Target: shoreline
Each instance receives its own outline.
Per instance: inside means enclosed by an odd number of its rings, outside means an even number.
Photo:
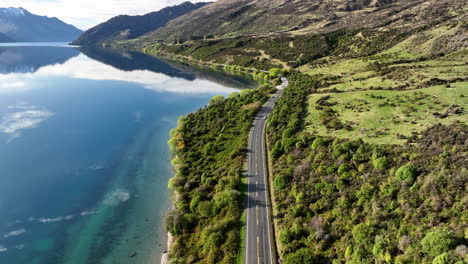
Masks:
[[[249,88],[254,89],[258,88],[260,84],[258,80],[255,80],[254,72],[256,71],[265,73],[269,73],[269,71],[253,68],[244,67],[233,65],[222,64],[199,61],[200,60],[193,60],[193,59],[178,55],[172,57],[159,54],[155,54],[147,51],[143,49],[143,50],[138,51],[151,56],[158,58],[163,58],[181,63],[186,63],[190,66],[194,66],[208,68],[212,69],[216,71],[233,74],[237,72],[246,74],[252,76],[254,80],[257,84],[256,88]],[[168,231],[166,237],[166,250],[163,250],[160,256],[160,264],[168,264],[170,260],[169,255],[170,250],[174,242],[174,236],[171,235]],[[225,69],[230,66],[239,67],[233,72]],[[173,202],[174,198],[171,198],[171,202]],[[150,262],[156,262],[156,258],[155,260]],[[177,59],[173,58],[177,56]]]
[[[169,261],[169,252],[172,245],[174,241],[174,237],[169,233],[171,232],[167,232],[167,240],[166,244],[167,248],[161,255],[161,258],[160,263],[163,264],[167,264]]]

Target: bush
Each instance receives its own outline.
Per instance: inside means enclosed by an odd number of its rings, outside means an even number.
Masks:
[[[312,264],[317,262],[317,259],[310,248],[301,248],[295,252],[286,256],[284,263],[285,264]]]
[[[439,229],[434,231],[428,232],[422,240],[421,243],[423,251],[427,254],[431,256],[436,256],[448,251],[454,246],[455,240],[451,232],[446,229]]]
[[[416,172],[417,172],[415,167],[411,164],[407,164],[402,166],[396,171],[395,177],[396,175],[396,178],[402,181],[406,181],[410,182],[415,180]]]
[[[275,190],[281,191],[282,190],[288,185],[288,181],[286,176],[279,174],[281,175],[277,175],[274,180],[273,183]]]
[[[455,260],[447,253],[443,253],[437,256],[436,256],[432,262],[432,264],[451,264],[455,263]]]
[[[280,72],[280,69],[278,68],[273,68],[269,70],[269,76],[273,78],[279,77],[278,76]]]
[[[340,165],[340,167],[339,167],[337,172],[340,174],[346,173],[346,172],[350,171],[351,167],[348,163],[342,163],[344,164]]]
[[[326,146],[326,142],[327,143],[325,139],[320,137],[317,137],[313,142],[311,146],[312,149],[316,150],[318,148],[322,146]]]
[[[382,171],[386,169],[388,165],[388,161],[386,157],[380,157],[373,160],[373,164],[375,169]]]
[[[169,231],[172,235],[177,235],[182,233],[184,228],[186,225],[185,218],[184,220],[184,215],[182,212],[175,210],[170,210],[165,217],[164,221],[165,229]]]
[[[352,232],[353,237],[355,241],[358,245],[363,245],[367,244],[367,243],[370,238],[372,231],[373,231],[371,226],[369,224],[365,223],[361,223],[353,227]]]
[[[212,98],[210,100],[208,104],[209,106],[217,104],[223,101],[224,100],[224,96],[221,95],[217,95]]]

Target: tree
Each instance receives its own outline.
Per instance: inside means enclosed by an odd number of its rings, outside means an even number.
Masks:
[[[280,72],[280,69],[278,68],[273,68],[269,70],[269,76],[273,78],[279,77],[278,76]]]
[[[284,263],[287,264],[311,264],[318,263],[317,257],[314,255],[313,251],[309,248],[301,248],[295,252],[286,256]]]
[[[452,233],[446,229],[439,229],[427,233],[421,242],[422,248],[424,252],[431,256],[437,256],[441,254],[450,250],[454,246],[455,240]]]
[[[352,232],[353,237],[355,241],[358,245],[365,245],[370,237],[370,236],[372,232],[373,231],[371,226],[369,224],[365,223],[361,223],[353,227]]]
[[[214,105],[215,105],[222,102],[224,100],[224,96],[220,95],[215,95],[217,96],[212,97],[209,102],[208,104],[209,106]]]
[[[173,235],[177,235],[182,233],[184,228],[185,224],[184,214],[181,212],[177,210],[172,210],[167,213],[167,214],[164,221],[165,229],[171,233]]]
[[[208,217],[212,216],[213,210],[213,206],[212,202],[208,201],[203,201],[198,204],[198,213],[203,217]]]
[[[226,190],[223,192],[215,194],[214,199],[216,206],[220,209],[227,206],[232,205],[237,206],[239,202],[241,194],[239,191],[235,190]]]

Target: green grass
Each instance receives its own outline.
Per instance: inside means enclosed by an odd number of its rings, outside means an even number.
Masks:
[[[467,123],[468,117],[466,110],[468,103],[468,82],[453,83],[449,89],[444,85],[409,91],[363,91],[332,94],[314,94],[309,97],[308,104],[308,112],[306,120],[307,130],[324,136],[329,135],[341,138],[362,138],[365,142],[380,144],[404,144],[406,140],[398,138],[398,134],[409,137],[415,132],[420,132],[432,125],[439,123],[447,125],[457,120]],[[324,111],[316,109],[318,99],[326,95],[332,96],[329,102],[338,103],[331,107],[339,114],[338,119],[344,124],[348,124],[353,128],[349,131],[345,129],[335,130],[328,129],[320,123],[320,113]],[[465,109],[464,114],[454,114],[442,119],[432,113],[443,113],[452,105],[459,105]]]

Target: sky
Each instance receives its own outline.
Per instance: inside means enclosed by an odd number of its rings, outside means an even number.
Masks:
[[[33,14],[52,17],[56,17],[63,21],[74,25],[82,30],[86,30],[115,16],[120,15],[140,15],[159,10],[167,6],[176,5],[188,0],[0,0],[0,7],[21,7],[26,9]],[[189,0],[192,2],[208,2],[216,0]]]

